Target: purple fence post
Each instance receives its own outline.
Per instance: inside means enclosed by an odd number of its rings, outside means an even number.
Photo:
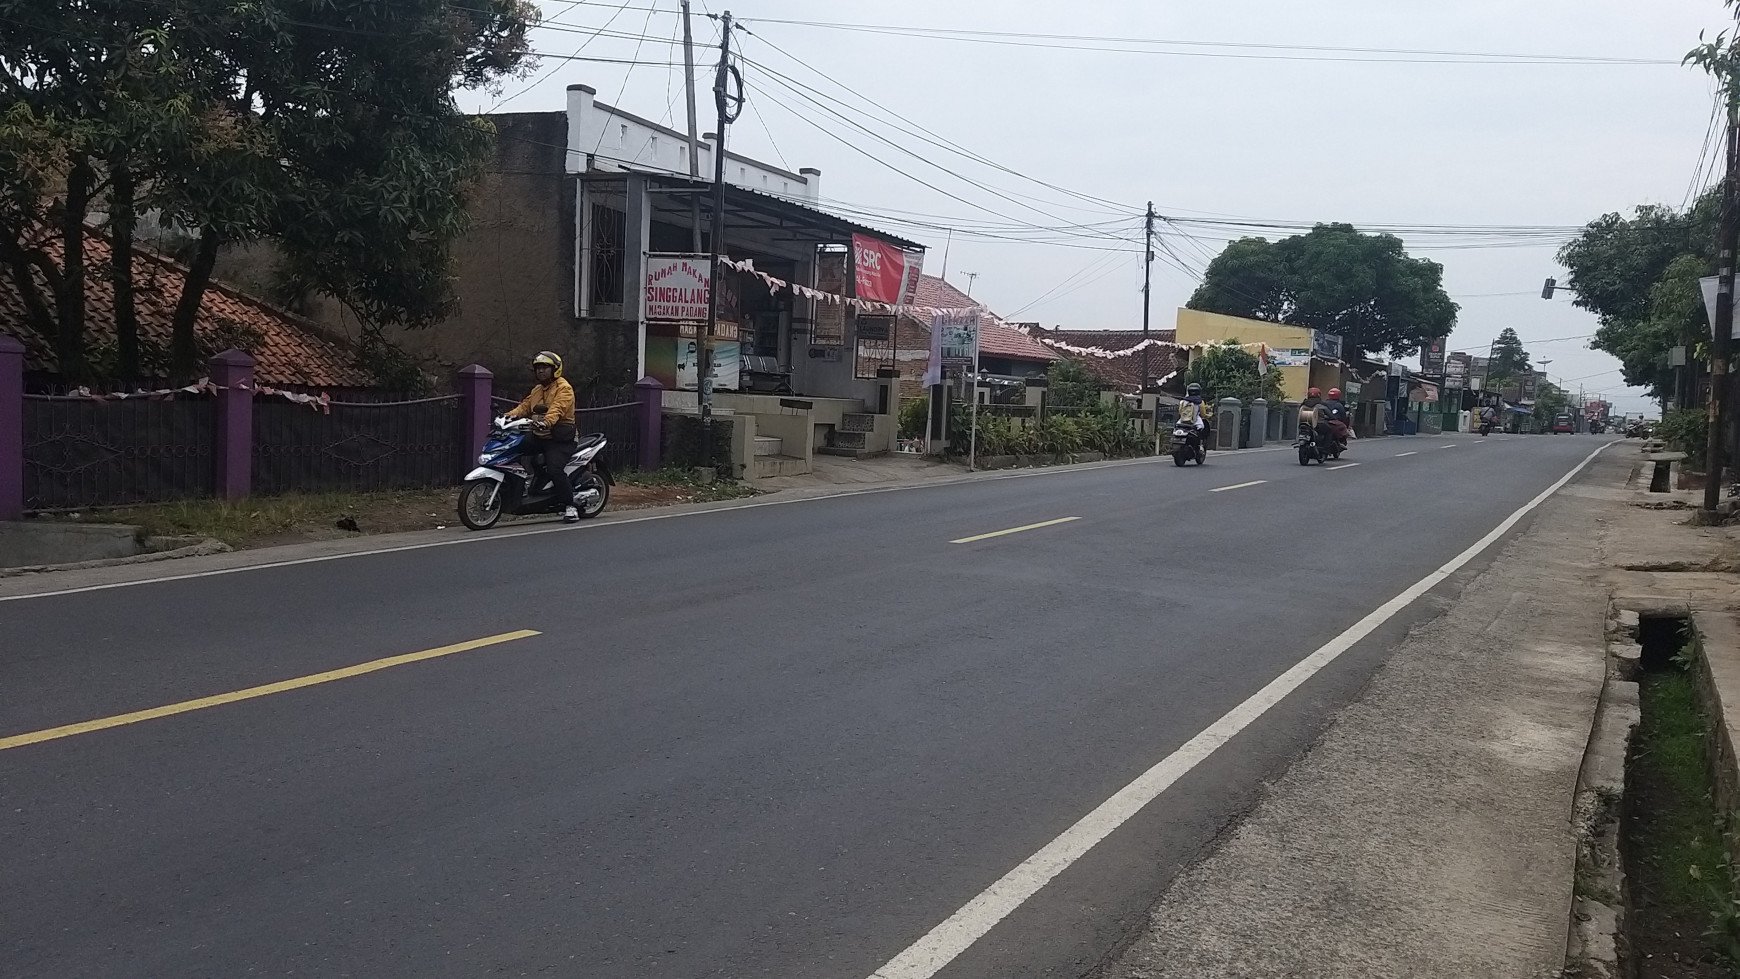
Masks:
[[[636,382],[635,386],[640,416],[640,441],[639,466],[644,471],[658,470],[662,460],[662,397],[663,385],[655,378],[647,376]]]
[[[0,520],[18,520],[22,518],[24,507],[23,473],[24,469],[23,411],[23,364],[24,348],[21,342],[10,336],[0,333]]]
[[[464,465],[467,469],[481,453],[487,440],[493,415],[492,398],[493,373],[481,365],[473,364],[461,368],[456,374],[456,389],[461,398],[461,404],[464,444],[466,454]]]
[[[214,449],[216,473],[216,495],[223,499],[238,499],[248,496],[251,490],[254,386],[255,358],[243,351],[229,348],[209,360],[210,379],[218,388],[216,404],[217,413]]]

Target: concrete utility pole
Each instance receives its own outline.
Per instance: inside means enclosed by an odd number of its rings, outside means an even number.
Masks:
[[[1724,463],[1725,435],[1729,412],[1728,371],[1733,329],[1736,237],[1740,235],[1740,214],[1737,209],[1740,175],[1740,111],[1729,88],[1726,171],[1723,184],[1720,239],[1719,280],[1715,310],[1710,372],[1710,403],[1708,409],[1707,474],[1703,510],[1713,516],[1721,500],[1721,488]]]
[[[726,137],[728,125],[736,119],[743,101],[741,76],[730,63],[731,14],[727,9],[722,16],[721,53],[715,76],[714,92],[717,115],[717,137],[714,147],[714,176],[709,257],[710,283],[706,334],[698,345],[698,403],[701,425],[701,462],[704,469],[713,465],[711,426],[712,390],[712,360],[711,341],[717,334],[719,311],[722,248],[724,229]],[[734,77],[738,86],[737,94],[732,96],[729,86]]]
[[[695,69],[689,0],[681,0],[687,120],[689,174],[698,181],[700,175],[697,109],[694,73]],[[690,194],[692,252],[697,254],[701,251],[702,239],[699,194],[695,192]]]
[[[1144,394],[1150,379],[1150,348],[1147,343],[1150,338],[1150,322],[1151,270],[1154,257],[1153,246],[1154,222],[1156,217],[1151,200],[1147,206],[1145,221],[1145,255],[1143,295],[1143,348],[1141,352],[1141,373],[1138,395]]]

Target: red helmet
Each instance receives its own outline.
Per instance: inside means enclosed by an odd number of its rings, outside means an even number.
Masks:
[[[1320,388],[1312,387],[1307,390],[1308,397],[1321,397],[1321,393]]]
[[[1329,398],[1339,400],[1342,396],[1342,391],[1338,388],[1331,388],[1328,395]]]

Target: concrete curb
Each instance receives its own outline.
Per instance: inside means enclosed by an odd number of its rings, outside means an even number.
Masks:
[[[1573,810],[1578,846],[1564,976],[1582,979],[1615,979],[1623,975],[1621,965],[1624,918],[1625,868],[1618,844],[1630,740],[1640,719],[1639,693],[1636,681],[1641,649],[1636,643],[1639,615],[1634,611],[1613,606],[1608,622],[1608,668],[1578,780]]]
[[[159,562],[183,558],[207,556],[231,552],[233,548],[217,540],[206,538],[194,544],[120,558],[0,569],[0,578],[6,578],[66,571],[84,570]]]

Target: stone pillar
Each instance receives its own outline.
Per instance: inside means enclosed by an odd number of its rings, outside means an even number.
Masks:
[[[1259,398],[1253,401],[1250,410],[1250,423],[1249,448],[1262,448],[1268,432],[1268,404],[1265,399]]]
[[[6,334],[0,334],[0,520],[20,520],[24,510],[23,361],[25,349],[20,341]]]
[[[466,455],[462,467],[468,471],[480,455],[487,441],[494,413],[492,404],[493,384],[493,373],[481,365],[473,364],[462,368],[456,373],[455,388],[461,399],[462,447]]]
[[[216,495],[223,499],[240,499],[251,492],[254,382],[255,359],[244,351],[229,349],[214,356],[209,363],[211,381],[219,387],[216,399],[216,429],[214,441],[215,485]]]
[[[635,383],[636,397],[640,407],[640,439],[639,466],[644,472],[658,469],[662,460],[662,399],[663,385],[655,378],[647,375]]]
[[[1231,450],[1239,448],[1239,432],[1242,413],[1242,403],[1237,399],[1228,397],[1219,401],[1214,421],[1215,448],[1222,450]]]

